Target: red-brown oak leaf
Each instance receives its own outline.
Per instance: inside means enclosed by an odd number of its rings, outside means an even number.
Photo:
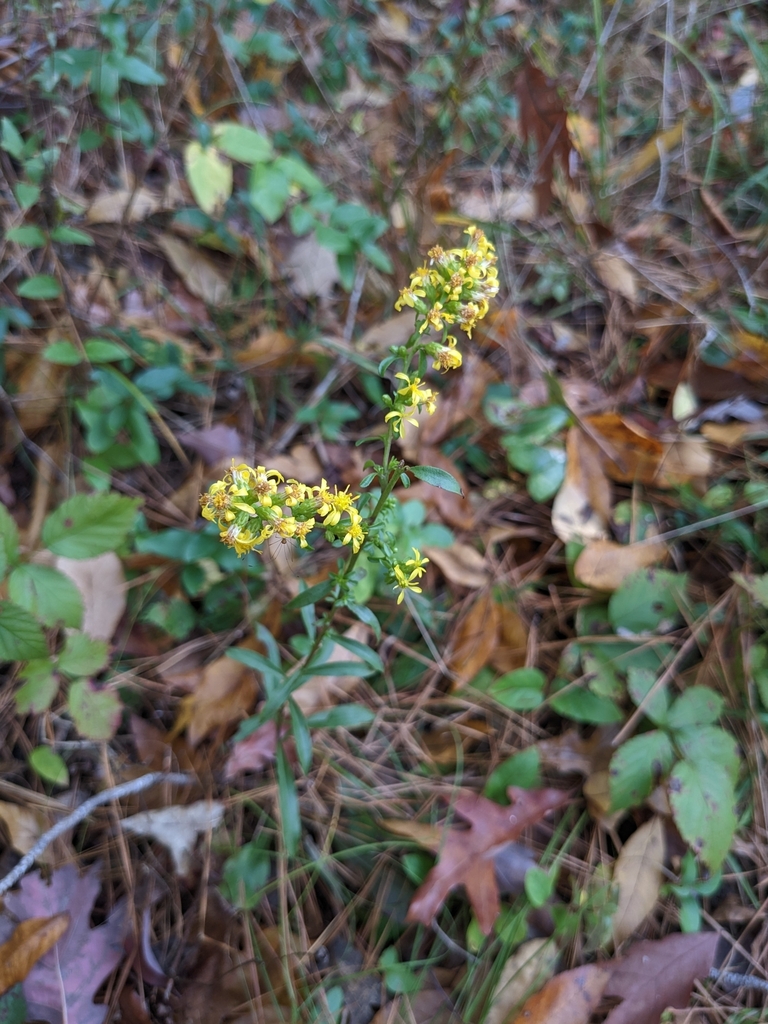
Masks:
[[[563,805],[569,801],[570,793],[553,789],[524,790],[510,786],[508,792],[512,805],[505,807],[472,792],[461,791],[453,803],[453,810],[456,817],[469,824],[468,829],[449,826],[441,847],[438,861],[416,893],[409,908],[407,920],[430,925],[450,891],[460,884],[464,884],[479,925],[484,934],[489,934],[500,911],[499,891],[494,869],[494,854],[500,846],[518,838],[525,828],[540,820],[547,812]]]

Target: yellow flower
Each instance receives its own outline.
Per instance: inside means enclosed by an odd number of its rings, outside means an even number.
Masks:
[[[209,487],[209,491],[200,496],[201,514],[206,520],[218,522],[220,518],[225,517],[231,504],[231,498],[226,489],[225,481],[217,481]],[[230,514],[229,519],[234,518],[234,514]]]
[[[462,363],[462,354],[456,350],[457,339],[453,336],[446,337],[446,345],[442,347],[436,352],[433,363],[433,368],[443,372],[461,367]]]
[[[400,372],[395,374],[395,377],[406,382],[406,386],[398,389],[397,394],[403,396],[409,406],[424,403],[432,394],[430,389],[422,389],[420,386],[422,382],[420,377],[410,378],[406,373]]]
[[[255,534],[248,528],[243,528],[233,524],[229,528],[221,531],[220,537],[223,542],[229,546],[234,548],[238,556],[245,554],[257,547],[265,538],[265,530],[262,530],[260,534]],[[264,527],[271,530],[271,527]]]
[[[290,516],[284,516],[276,522],[274,528],[276,534],[284,539],[290,538],[294,536],[299,525],[294,517]]]
[[[422,589],[414,579],[413,574],[407,577],[400,565],[395,565],[394,570],[395,582],[394,587],[401,590],[397,599],[397,605],[403,602],[406,591],[410,590],[416,593],[422,593]]]
[[[422,288],[413,287],[413,280],[410,287],[403,288],[400,292],[398,300],[395,303],[395,309],[399,311],[406,305],[414,309],[418,299],[425,297],[426,293]]]
[[[410,409],[403,411],[397,410],[393,410],[384,417],[385,422],[392,421],[395,433],[402,439],[405,437],[405,424],[408,423],[414,426],[418,427],[418,421],[412,415],[414,409]]]
[[[418,549],[412,548],[414,558],[407,560],[404,564],[405,568],[410,570],[409,579],[411,580],[420,578],[426,571],[425,567],[430,560],[421,556]]]
[[[281,474],[275,470],[266,471],[264,467],[260,466],[251,470],[253,484],[253,488],[261,505],[269,507],[273,504],[272,498],[277,492],[277,481],[282,482],[283,478]]]
[[[297,523],[295,533],[295,537],[298,538],[299,542],[301,548],[307,548],[308,546],[307,536],[315,526],[315,518],[311,518],[305,521]]]
[[[350,510],[354,510],[354,503],[359,499],[359,495],[350,495],[348,486],[343,492],[338,492],[338,487],[334,486],[333,494],[329,489],[324,478],[320,484],[314,488],[317,500],[321,503],[318,509],[318,514],[325,517],[323,521],[323,526],[330,527],[338,525],[343,513],[350,513]]]
[[[358,515],[357,518],[351,521],[346,534],[341,541],[345,545],[351,544],[354,553],[358,553],[365,538],[365,534],[362,527],[360,518]]]
[[[311,493],[310,489],[304,484],[290,478],[286,483],[283,494],[284,502],[288,507],[292,507],[307,499]]]

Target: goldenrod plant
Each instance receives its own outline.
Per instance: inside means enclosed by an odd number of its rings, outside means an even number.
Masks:
[[[295,738],[297,730],[308,739],[308,725],[290,695],[322,665],[327,671],[328,642],[333,641],[360,655],[360,645],[331,631],[335,612],[343,606],[378,632],[378,622],[373,614],[354,600],[355,568],[363,551],[374,561],[382,563],[400,604],[408,592],[419,593],[428,562],[415,547],[410,558],[398,559],[386,527],[384,513],[397,482],[408,484],[410,475],[441,488],[459,491],[454,476],[431,466],[410,466],[392,454],[393,443],[404,437],[407,423],[418,429],[418,413],[434,414],[439,395],[423,381],[431,358],[433,369],[444,373],[461,368],[462,358],[452,327],[458,327],[471,337],[472,328],[487,314],[490,300],[499,292],[495,249],[480,229],[471,226],[466,247],[445,250],[437,245],[428,252],[426,264],[411,274],[394,307],[411,307],[415,314],[414,330],[406,344],[392,349],[378,369],[383,377],[395,367],[391,394],[385,397],[382,463],[366,462],[368,473],[360,484],[361,495],[329,485],[325,479],[313,484],[285,478],[276,470],[262,466],[234,465],[201,496],[202,516],[219,527],[221,541],[242,556],[259,549],[271,536],[294,540],[307,549],[319,531],[331,545],[352,550],[327,581],[306,590],[291,602],[292,607],[307,609],[303,617],[308,635],[307,653],[300,663],[285,672],[273,641],[271,656],[238,649],[230,654],[262,671],[267,698],[261,712],[241,725],[237,738],[247,736],[268,720],[282,715],[287,703]],[[287,763],[279,750],[278,771],[283,819],[297,809]],[[322,618],[315,617],[314,605],[327,599],[330,603]],[[298,840],[298,830],[285,832],[288,849]],[[337,663],[337,670],[342,672],[350,663]],[[311,752],[311,742],[296,745]]]

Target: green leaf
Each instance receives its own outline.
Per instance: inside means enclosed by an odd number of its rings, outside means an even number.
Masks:
[[[216,148],[210,147],[205,148],[197,141],[192,141],[184,148],[184,164],[187,179],[194,197],[201,210],[210,216],[231,197],[233,185],[233,174],[231,162],[222,158]]]
[[[6,238],[10,241],[14,242],[22,246],[31,248],[44,246],[47,240],[45,234],[36,225],[22,225],[6,231]]]
[[[25,211],[33,206],[38,202],[41,192],[38,186],[24,182],[18,182],[14,189],[14,193],[21,209]]]
[[[235,907],[242,910],[249,910],[256,906],[263,896],[263,890],[269,880],[271,869],[269,852],[253,841],[246,844],[224,863],[221,890],[225,898]]]
[[[683,838],[713,871],[718,870],[729,850],[737,824],[734,788],[728,772],[721,764],[704,759],[694,762],[684,759],[676,765],[668,784],[669,798],[675,822]]]
[[[409,965],[401,963],[398,951],[394,946],[388,946],[381,954],[379,961],[379,966],[384,975],[384,979],[387,987],[393,994],[413,993],[418,992],[422,986],[422,979]]]
[[[682,933],[695,933],[699,931],[701,926],[701,911],[697,899],[693,896],[684,896],[680,900],[679,922]]]
[[[17,562],[19,553],[18,529],[15,521],[4,504],[0,503],[0,579],[3,578],[8,568]]]
[[[252,669],[260,672],[270,680],[274,682],[282,682],[286,677],[281,667],[277,665],[258,652],[245,648],[229,648],[226,653],[228,657],[241,663]]]
[[[116,693],[110,689],[102,689],[95,686],[90,680],[82,679],[72,683],[68,692],[68,701],[70,714],[79,733],[86,738],[96,740],[110,740],[119,726],[122,712],[122,704]]]
[[[532,789],[537,788],[541,785],[540,764],[540,754],[534,745],[514,755],[503,762],[490,774],[484,786],[483,793],[486,797],[498,803],[504,804],[508,803],[507,791],[510,786],[516,786],[523,789]]]
[[[454,476],[450,473],[437,467],[427,466],[412,466],[410,471],[416,478],[438,488],[454,493],[463,495],[460,485]]]
[[[350,730],[367,726],[375,719],[376,715],[371,709],[362,705],[349,703],[335,706],[329,709],[316,712],[307,718],[307,723],[310,728],[346,728]]]
[[[384,672],[384,666],[377,651],[366,645],[354,639],[335,632],[328,632],[328,639],[337,644],[343,647],[350,652],[357,655],[377,672]]]
[[[354,602],[351,602],[346,605],[348,611],[352,613],[359,620],[372,629],[376,637],[377,641],[381,641],[381,625],[375,613],[365,605]]]
[[[598,646],[582,645],[581,663],[585,681],[590,690],[598,696],[615,699],[623,697],[624,691],[624,686],[617,673],[613,660],[608,651]]]
[[[552,894],[554,880],[547,871],[537,866],[528,869],[525,875],[524,882],[525,893],[534,908],[540,908],[548,901]]]
[[[16,127],[7,117],[3,117],[0,123],[0,146],[16,160],[21,160],[23,155],[24,145],[24,140]]]
[[[671,742],[667,734],[659,730],[655,730],[625,741],[612,757],[609,772],[609,783],[611,799],[611,810],[616,811],[639,805],[650,794],[660,778],[668,772],[674,760],[674,755]]]
[[[49,344],[43,351],[43,357],[50,362],[59,365],[77,365],[83,361],[83,356],[79,349],[72,342],[65,340],[61,340]]]
[[[557,693],[550,698],[550,705],[557,714],[574,721],[596,724],[607,724],[623,721],[624,715],[618,706],[610,698],[601,697],[584,688],[578,687],[573,687],[562,693]]]
[[[3,993],[0,997],[0,1024],[24,1024],[28,1019],[27,1003],[24,996],[22,983],[17,983]]]
[[[29,563],[18,566],[11,574],[8,581],[9,595],[12,601],[24,608],[45,625],[51,627],[61,624],[67,627],[80,628],[83,615],[83,604],[80,592],[71,579],[52,567]]]
[[[318,676],[352,676],[362,678],[366,678],[376,673],[378,670],[372,666],[361,661],[334,661],[321,664],[311,663],[303,668],[300,673],[300,677],[307,678]]]
[[[290,179],[274,164],[257,163],[252,168],[250,176],[249,201],[267,223],[271,224],[278,220],[284,212],[290,193]]]
[[[730,575],[737,584],[746,590],[750,597],[764,608],[768,608],[768,573],[759,576],[747,575],[742,573],[735,572]]]
[[[44,635],[36,620],[24,609],[9,601],[0,601],[0,661],[24,661],[48,657],[48,649]]]
[[[277,757],[276,761],[278,792],[278,799],[280,811],[280,826],[286,853],[288,857],[292,858],[296,856],[301,832],[301,821],[299,804],[295,781],[282,744],[278,741]]]
[[[108,664],[109,656],[109,646],[107,642],[102,640],[95,640],[81,632],[70,632],[67,637],[64,648],[59,655],[57,666],[60,672],[70,677],[93,675],[100,671]]]
[[[675,735],[675,741],[684,759],[692,763],[712,761],[724,767],[735,787],[741,768],[741,759],[737,741],[729,732],[716,726],[695,726],[677,731]]]
[[[69,772],[63,758],[46,746],[41,746],[32,750],[28,758],[30,766],[41,778],[55,786],[67,786],[69,782]]]
[[[28,662],[23,671],[24,684],[16,691],[14,697],[18,714],[40,713],[47,710],[55,698],[59,687],[59,681],[53,670],[53,665],[50,659],[41,659],[34,662]]]
[[[161,86],[165,84],[166,80],[165,76],[137,57],[132,55],[117,56],[113,51],[112,55],[112,62],[120,77],[138,85],[149,86]]]
[[[609,600],[609,618],[614,630],[623,629],[635,633],[665,631],[674,626],[680,617],[679,608],[682,603],[687,586],[688,576],[657,568],[639,569],[631,574],[614,593]]]
[[[627,670],[627,680],[629,693],[635,705],[639,707],[655,684],[658,677],[658,673],[650,668],[631,666]],[[655,724],[661,726],[666,724],[669,702],[669,694],[666,686],[659,689],[647,703],[643,704],[643,713]]]
[[[62,294],[62,289],[57,279],[49,275],[41,274],[28,278],[17,286],[17,294],[21,297],[33,300],[52,300]]]
[[[672,729],[679,729],[691,726],[699,726],[710,725],[718,720],[724,707],[724,701],[722,697],[709,687],[701,685],[690,686],[672,705],[667,717],[667,726]]]
[[[87,359],[92,363],[103,363],[116,361],[125,359],[128,354],[125,348],[122,344],[109,339],[99,338],[90,338],[84,342],[83,346]]]
[[[547,679],[540,670],[535,668],[521,668],[504,674],[490,685],[487,690],[488,695],[505,707],[515,710],[531,710],[539,706],[543,700],[543,689]]]
[[[327,580],[306,589],[285,604],[286,610],[297,610],[308,605],[314,604],[322,600],[332,592],[335,585],[329,580]]]
[[[313,749],[311,736],[307,720],[296,702],[291,698],[288,703],[291,722],[291,729],[299,765],[306,775],[309,771],[311,766]]]
[[[265,162],[271,159],[273,155],[272,144],[268,138],[253,129],[234,122],[224,122],[216,125],[213,131],[213,138],[219,149],[230,159],[249,164]]]
[[[315,229],[318,223],[317,219],[305,205],[300,204],[292,207],[289,212],[289,221],[292,233],[300,237]]]
[[[52,230],[50,236],[53,241],[63,244],[94,246],[94,240],[92,236],[86,232],[66,225],[60,225]]]
[[[44,545],[54,553],[76,559],[89,558],[115,549],[122,544],[134,523],[139,500],[111,493],[89,495],[81,494],[73,496],[47,517],[43,525],[42,536]]]

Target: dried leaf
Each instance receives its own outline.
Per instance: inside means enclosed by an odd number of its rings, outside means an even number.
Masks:
[[[335,254],[320,244],[313,233],[297,242],[285,264],[285,269],[295,293],[301,298],[330,298],[336,285],[340,280],[337,261]]]
[[[539,205],[536,191],[529,189],[515,189],[504,189],[498,194],[491,195],[479,189],[471,190],[461,193],[457,207],[458,212],[473,221],[492,221],[512,223],[526,223],[534,221],[539,213]]]
[[[510,787],[508,792],[513,805],[504,807],[472,792],[460,792],[453,804],[454,815],[471,825],[467,831],[450,826],[441,845],[438,861],[414,896],[406,920],[429,925],[433,921],[446,897],[459,884],[464,884],[482,932],[489,935],[500,909],[499,892],[494,869],[494,854],[499,846],[518,838],[527,827],[540,820],[548,812],[569,802],[570,795],[562,791],[550,789],[526,790]]]
[[[192,694],[182,699],[179,716],[173,730],[173,735],[179,735],[185,727],[190,744],[195,748],[213,730],[223,726],[228,726],[245,718],[253,709],[257,700],[258,687],[255,673],[239,662],[223,655],[205,667],[200,684]]]
[[[30,851],[40,837],[46,826],[46,820],[41,810],[34,811],[28,808],[0,800],[0,819],[7,830],[12,848],[23,855]]]
[[[529,998],[518,1016],[514,1018],[513,1024],[585,1024],[599,1004],[610,977],[610,971],[593,964],[589,964],[560,974],[551,979],[539,992]]]
[[[107,552],[101,555],[85,559],[72,559],[61,556],[56,558],[55,567],[75,583],[83,599],[84,615],[81,629],[83,633],[95,640],[111,641],[126,607],[125,578],[121,561],[114,552]]]
[[[622,998],[623,1002],[609,1013],[604,1024],[659,1024],[663,1011],[669,1007],[681,1009],[687,1006],[695,979],[706,978],[712,966],[719,938],[715,931],[695,934],[672,934],[659,941],[642,941],[634,945],[627,956],[614,962],[605,992],[606,996]]]
[[[544,214],[548,212],[552,197],[552,186],[555,163],[559,163],[563,175],[568,177],[571,151],[571,142],[567,127],[567,115],[555,83],[546,77],[540,69],[527,60],[516,80],[516,89],[520,110],[520,129],[525,142],[535,140],[538,154],[538,164],[534,189],[537,198],[539,214]]]
[[[640,427],[615,413],[605,413],[586,417],[585,421],[604,442],[611,457],[605,463],[606,472],[613,480],[624,483],[642,483],[668,489],[708,476],[712,468],[712,455],[704,438],[693,436],[685,436],[673,441],[663,441],[651,436]]]
[[[15,985],[25,980],[35,964],[55,945],[70,925],[70,915],[65,912],[48,918],[31,918],[21,922],[16,928],[9,940],[0,946],[0,996]]]
[[[525,666],[527,659],[528,629],[525,623],[517,611],[512,607],[511,602],[505,601],[501,609],[498,642],[490,657],[489,663],[500,673],[506,673]]]
[[[534,938],[523,943],[505,963],[495,989],[490,1009],[485,1019],[485,1024],[505,1024],[510,1014],[524,1002],[531,992],[535,991],[553,976],[559,955],[557,947],[551,940],[544,938]]]
[[[141,186],[134,194],[132,189],[121,189],[111,192],[106,192],[96,196],[86,214],[86,220],[90,223],[121,223],[127,206],[133,195],[133,199],[128,216],[128,223],[134,223],[142,221],[162,208],[163,204],[162,197],[146,188]]]
[[[194,295],[213,307],[223,305],[229,297],[229,284],[213,261],[196,248],[181,241],[169,234],[164,233],[157,235],[157,242],[173,268],[178,273],[187,289]]]
[[[416,993],[400,996],[380,1008],[369,1024],[452,1024],[455,1020],[453,1005],[445,991],[433,989],[422,989]]]
[[[498,643],[501,614],[499,605],[495,602],[492,592],[488,589],[479,593],[468,613],[460,619],[452,635],[450,647],[450,654],[447,660],[448,668],[457,678],[452,687],[456,688],[466,685],[490,660]]]
[[[659,162],[661,153],[667,154],[681,144],[684,125],[682,120],[674,126],[656,134],[625,162],[618,176],[619,183],[623,185],[630,184]]]
[[[578,425],[570,428],[567,438],[567,463],[564,481],[554,500],[551,518],[554,532],[563,543],[576,540],[582,543],[606,539],[611,510],[612,498],[610,482],[604,470],[604,456],[597,446]]]
[[[126,904],[118,904],[104,924],[92,929],[89,925],[93,906],[100,889],[99,867],[95,865],[80,878],[74,865],[68,865],[52,873],[50,885],[44,882],[39,872],[24,876],[19,889],[5,895],[6,910],[20,920],[69,914],[70,924],[55,946],[35,963],[23,984],[29,1019],[57,1022],[63,1019],[80,1024],[103,1024],[109,1007],[92,1003],[94,994],[124,956],[124,939],[130,924]],[[5,939],[15,927],[7,917],[0,920],[0,939]]]
[[[624,258],[616,254],[604,250],[595,254],[592,261],[595,274],[606,289],[619,295],[634,304],[638,302],[640,289],[640,280],[637,273]]]
[[[261,726],[247,737],[235,743],[227,760],[225,768],[225,776],[227,780],[232,780],[240,771],[250,771],[259,772],[263,771],[275,760],[277,747],[277,726],[275,720],[270,720]]]
[[[142,835],[149,835],[165,846],[171,855],[176,873],[183,877],[189,876],[191,865],[191,855],[199,834],[216,828],[222,822],[225,806],[219,801],[201,801],[183,806],[177,805],[139,813],[121,820],[120,825],[124,831]]]
[[[664,543],[622,545],[609,540],[596,540],[587,544],[574,563],[574,576],[586,586],[611,593],[618,588],[631,573],[638,569],[648,567],[664,560],[668,550]]]
[[[46,426],[61,408],[65,392],[65,385],[68,367],[54,364],[43,358],[42,353],[36,353],[25,360],[17,378],[14,374],[15,393],[13,400],[13,406],[21,429],[28,434],[34,433]]]
[[[618,887],[618,907],[613,920],[614,940],[617,946],[627,939],[654,909],[663,879],[663,869],[666,846],[664,821],[655,815],[651,820],[639,827],[624,845],[614,867],[614,882]]]
[[[447,548],[424,547],[423,551],[440,570],[449,582],[470,589],[480,589],[488,585],[490,581],[490,573],[484,557],[477,549],[468,544],[460,542],[455,542]]]
[[[179,442],[199,455],[209,468],[215,466],[222,462],[228,464],[233,457],[238,462],[238,458],[244,449],[244,445],[239,433],[235,428],[222,424],[218,424],[213,427],[189,431],[180,435]]]
[[[268,369],[274,369],[285,364],[290,359],[295,359],[296,349],[296,341],[283,331],[277,330],[270,330],[262,332],[253,338],[246,347],[235,354],[235,361],[242,370],[252,370],[257,368]]]

